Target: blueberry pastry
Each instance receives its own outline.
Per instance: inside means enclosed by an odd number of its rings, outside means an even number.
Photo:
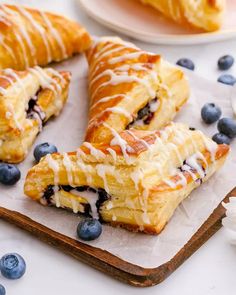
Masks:
[[[226,0],[138,0],[142,2],[142,3],[150,5],[162,13],[162,14],[176,22],[186,26],[191,26],[195,28],[199,28],[208,31],[214,31],[220,29],[223,20],[223,16],[226,4]]]
[[[23,6],[7,5],[0,5],[0,33],[1,37],[0,50],[0,69],[9,68],[17,70],[24,70],[29,67],[32,67],[36,65],[46,65],[54,61],[60,61],[68,58],[77,53],[82,52],[88,48],[91,42],[90,36],[85,29],[77,23],[62,16],[51,13],[45,12],[30,8],[24,8]]]
[[[75,213],[81,213],[98,219],[115,226],[120,226],[133,231],[139,231],[151,234],[157,234],[161,232],[173,214],[178,205],[196,188],[209,178],[223,165],[230,148],[226,145],[218,145],[199,131],[179,123],[171,123],[163,129],[156,131],[145,131],[132,128],[119,133],[107,124],[107,128],[111,130],[112,136],[110,142],[98,143],[84,142],[77,151],[63,154],[49,154],[28,172],[25,184],[25,195],[47,206],[55,206],[71,210]]]
[[[1,70],[0,73],[0,161],[15,163],[21,162],[25,157],[29,149],[32,145],[37,135],[41,130],[43,126],[49,118],[60,113],[67,99],[70,80],[71,76],[69,72],[59,72],[50,68],[43,69],[37,66],[23,71],[17,71],[10,69]]]
[[[116,37],[103,37],[95,41],[86,53],[89,66],[89,88],[90,100],[89,121],[85,139],[90,142],[103,142],[109,140],[112,136],[111,127],[118,132],[132,128],[144,130],[155,130],[162,127],[171,121],[184,103],[186,102],[189,96],[189,86],[186,78],[181,69],[171,65],[162,59],[160,55],[155,54],[144,51],[132,44],[124,41]]]

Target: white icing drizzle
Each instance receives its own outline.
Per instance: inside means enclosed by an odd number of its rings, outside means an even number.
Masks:
[[[33,60],[34,65],[37,64],[36,55],[35,57],[36,51],[36,49],[27,30],[22,24],[18,21],[19,13],[4,5],[1,6],[1,7],[4,11],[4,12],[9,14],[13,16],[14,18],[15,23],[17,26],[17,28],[20,32],[22,36],[22,37],[17,33],[15,31],[15,35],[18,40],[21,44],[21,46],[25,54],[24,58],[26,58],[27,64],[28,67],[29,65],[29,63],[27,58],[26,48],[24,44],[24,42],[22,38],[23,37],[28,47]]]
[[[84,191],[80,192],[74,189],[74,190],[69,191],[74,195],[79,196],[87,200],[87,201],[90,205],[91,211],[93,218],[99,219],[99,216],[98,211],[96,206],[97,198],[98,200],[97,193],[89,191]]]
[[[114,152],[116,151],[111,148],[107,148],[106,150],[110,153],[114,161],[115,162],[116,162],[117,156],[116,152]]]
[[[101,116],[105,113],[108,112],[121,114],[125,116],[127,119],[128,117],[129,122],[132,121],[133,118],[132,115],[123,108],[119,107],[110,107],[112,108],[107,108],[103,111],[100,113],[99,113],[90,120],[88,125],[89,127],[95,123],[93,122],[97,119],[96,118]]]
[[[135,169],[131,174],[130,172],[130,177],[132,180],[135,186],[135,188],[138,192],[139,191],[139,187],[140,179],[142,179],[143,175],[142,169],[141,168],[137,168],[139,169]]]
[[[90,165],[83,163],[82,159],[80,158],[78,153],[77,151],[77,155],[78,159],[76,163],[79,169],[80,168],[84,174],[85,177],[88,184],[89,186],[92,182],[92,178],[91,173],[93,172],[93,168]]]
[[[47,61],[49,64],[52,60],[52,58],[50,46],[46,35],[45,30],[37,21],[35,21],[31,14],[23,7],[21,6],[20,6],[16,8],[18,8],[18,9],[25,18],[27,18],[27,19],[36,30],[37,31],[38,31],[42,39],[46,49],[47,55]]]
[[[56,82],[51,76],[47,74],[46,70],[43,69],[37,66],[33,68],[30,68],[29,71],[39,79],[41,87],[45,89],[49,89],[56,93],[56,91],[60,93],[61,93],[62,89],[59,83]],[[55,88],[56,86],[56,90]]]
[[[110,165],[101,164],[97,164],[96,166],[97,174],[102,178],[104,183],[104,187],[105,191],[109,194],[109,188],[106,177],[106,174],[109,173],[114,176],[115,172],[115,167]]]
[[[119,97],[123,97],[123,98],[128,100],[129,99],[131,98],[126,95],[122,94],[114,94],[116,95],[108,96],[104,97],[100,99],[95,103],[91,105],[90,110],[90,111],[99,104],[105,102],[115,99]]]
[[[141,51],[138,51],[130,53],[124,54],[121,56],[114,57],[108,60],[109,64],[114,64],[118,63],[123,62],[130,59],[136,59],[140,57],[141,55],[146,54],[146,53],[147,52],[139,50]],[[153,53],[152,55],[154,55]]]
[[[128,164],[132,163],[132,160],[130,156],[128,155],[127,150],[128,145],[126,141],[122,138],[116,130],[112,128],[108,125],[105,123],[103,123],[104,126],[108,128],[111,132],[113,136],[113,138],[110,143],[111,146],[116,146],[116,145],[120,147],[122,152],[125,159]]]
[[[61,50],[62,54],[62,55],[64,59],[68,57],[66,50],[65,44],[64,44],[63,40],[58,32],[53,26],[51,22],[47,16],[46,13],[42,12],[40,12],[41,15],[45,23],[53,36],[57,42]]]
[[[68,181],[69,185],[73,186],[73,176],[72,172],[73,170],[73,166],[71,161],[67,153],[63,153],[63,165],[65,166],[67,174]]]
[[[206,160],[202,153],[198,152],[191,156],[192,157],[187,158],[186,163],[187,164],[195,169],[202,179],[203,177],[204,179],[205,173],[203,169],[202,164],[201,166],[198,162],[198,160],[202,160],[207,164]]]
[[[143,144],[147,149],[148,150],[150,150],[151,145],[150,145],[144,140],[139,138],[132,132],[130,131],[132,130],[127,130],[126,133],[130,134],[133,138]]]
[[[17,82],[15,85],[16,86],[18,86],[19,85],[23,91],[24,95],[27,96],[27,94],[25,86],[22,81],[18,76],[14,70],[10,69],[5,69],[4,72],[7,75],[14,77]],[[13,82],[10,78],[9,82],[11,80],[12,82],[11,83],[13,86]]]
[[[51,154],[47,154],[44,159],[45,159],[49,167],[50,168],[52,169],[54,176],[54,184],[57,185],[59,184],[59,168],[60,168],[58,163],[57,162],[57,161],[52,158]]]
[[[16,65],[17,61],[16,57],[13,50],[13,49],[4,42],[4,37],[0,32],[0,43],[6,50],[8,52],[12,59],[15,63]],[[1,17],[0,19],[1,21]]]
[[[90,151],[91,155],[92,155],[98,160],[102,158],[103,159],[105,158],[105,154],[101,151],[95,148],[92,144],[88,142],[84,142],[83,145],[83,146],[87,147]]]
[[[57,208],[61,207],[60,198],[60,192],[54,192],[54,196],[55,204]]]

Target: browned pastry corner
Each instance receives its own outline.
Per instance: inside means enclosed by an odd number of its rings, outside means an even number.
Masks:
[[[15,163],[21,162],[25,158],[37,135],[41,130],[46,121],[51,117],[59,114],[63,107],[67,99],[71,74],[68,72],[59,72],[50,68],[41,69],[39,66],[22,71],[17,71],[10,69],[1,70],[0,73],[0,161]]]
[[[172,120],[181,107],[187,100],[189,96],[189,86],[186,78],[182,70],[166,62],[158,55],[144,51],[138,48],[133,44],[124,41],[116,37],[103,37],[95,41],[86,53],[89,66],[89,90],[90,98],[89,121],[85,139],[90,142],[101,142],[108,141],[112,136],[111,127],[118,132],[132,128],[146,130],[155,130],[164,126]]]
[[[178,205],[196,188],[204,182],[223,165],[229,150],[228,145],[218,145],[200,131],[190,129],[185,125],[177,123],[173,123],[158,131],[145,131],[132,129],[123,131],[119,134],[113,128],[113,136],[109,143],[94,143],[84,142],[76,152],[48,155],[29,171],[25,183],[25,194],[34,200],[48,206],[54,206],[72,210],[76,213],[90,215],[114,226],[121,226],[129,230],[155,234],[160,233],[170,219]]]
[[[37,65],[43,66],[55,61],[61,61],[68,58],[77,53],[85,51],[89,46],[91,42],[90,37],[85,28],[76,22],[59,15],[21,6],[2,4],[4,5],[0,5],[0,32],[1,36],[0,49],[0,69],[11,68],[17,70],[22,70]]]
[[[222,25],[223,20],[224,12],[226,8],[226,0],[197,0],[199,1],[191,0],[138,0],[145,4],[150,5],[162,13],[162,14],[178,23],[179,23],[185,26],[191,26],[195,28],[199,28],[208,31],[215,31],[220,29]]]

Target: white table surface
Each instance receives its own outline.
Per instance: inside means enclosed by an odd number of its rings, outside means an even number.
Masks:
[[[8,281],[0,276],[0,283],[4,284],[9,295],[30,295],[55,294],[59,295],[70,294],[113,294],[135,294],[190,295],[220,295],[224,294],[229,295],[235,294],[236,263],[236,248],[228,243],[223,228],[217,233],[176,271],[160,285],[144,289],[135,288],[119,282],[81,263],[42,243],[19,229],[0,220],[0,256],[7,252],[17,252],[23,255],[27,262],[27,273],[20,281]],[[217,59],[224,54],[233,54],[236,58],[236,39],[226,42],[195,46],[180,46],[176,47],[149,45],[134,41],[137,45],[162,54],[168,60],[174,62],[181,57],[190,57],[195,63],[197,73],[209,79],[216,80],[220,73],[217,69]],[[70,0],[18,0],[17,3],[28,4],[40,8],[58,12],[76,19],[85,25],[91,34],[102,35],[115,35],[115,33],[93,21],[82,11],[78,7],[76,1]],[[236,74],[236,65],[230,72]],[[7,3],[11,1],[0,1]]]

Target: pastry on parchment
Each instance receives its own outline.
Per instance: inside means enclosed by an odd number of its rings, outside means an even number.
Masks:
[[[163,129],[156,131],[147,131],[132,129],[118,133],[110,126],[112,137],[109,142],[91,143],[85,141],[77,151],[69,153],[47,155],[35,166],[29,170],[25,184],[25,195],[44,205],[53,206],[69,209],[76,213],[82,213],[99,219],[114,226],[120,226],[133,231],[139,231],[151,234],[157,234],[161,232],[173,214],[178,205],[196,188],[209,178],[222,166],[230,148],[226,145],[218,145],[200,131],[189,128],[185,125],[178,123],[171,123]]]
[[[41,130],[46,121],[51,117],[59,114],[63,107],[67,99],[71,74],[68,72],[60,72],[50,68],[43,69],[37,66],[23,71],[17,71],[10,69],[0,70],[0,161],[12,163],[19,163],[25,158],[37,135]]]
[[[68,58],[77,53],[82,52],[88,48],[91,42],[90,37],[85,28],[76,22],[59,15],[21,6],[2,4],[0,8],[0,69],[11,68],[17,70],[21,70],[38,65],[43,66],[56,61],[61,61]]]
[[[222,25],[224,13],[226,5],[226,0],[140,0],[142,3],[150,5],[162,13],[162,14],[178,23],[186,26],[190,26],[203,29],[206,31],[215,31],[219,29]]]
[[[89,66],[89,91],[90,97],[89,120],[85,140],[91,142],[103,142],[109,140],[112,135],[111,130],[106,126],[110,126],[118,132],[132,128],[146,130],[155,130],[164,126],[171,121],[182,106],[187,100],[189,96],[189,84],[182,70],[168,63],[159,55],[147,52],[138,48],[133,44],[124,41],[117,37],[103,37],[96,40],[86,53]]]

